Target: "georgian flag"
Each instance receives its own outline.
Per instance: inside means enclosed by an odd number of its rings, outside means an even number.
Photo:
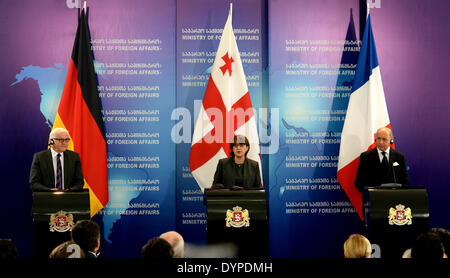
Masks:
[[[202,104],[194,129],[189,162],[189,166],[193,176],[202,190],[211,187],[214,175],[219,159],[230,157],[230,143],[235,135],[244,135],[249,139],[250,149],[247,157],[258,162],[261,172],[261,167],[259,141],[254,114],[243,68],[232,26],[232,7],[230,3],[230,10],[216,54]]]
[[[382,82],[377,56],[374,38],[372,31],[370,15],[369,13],[366,23],[356,70],[355,78],[353,82],[352,93],[350,97],[345,120],[341,136],[340,150],[339,155],[337,177],[341,185],[362,221],[364,219],[362,195],[356,188],[354,184],[360,155],[363,152],[376,147],[374,139],[377,129],[384,127],[391,128]]]

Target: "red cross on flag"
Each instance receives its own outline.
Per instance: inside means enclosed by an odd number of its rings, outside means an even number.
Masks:
[[[249,139],[250,147],[247,157],[258,162],[262,178],[259,141],[255,118],[238,48],[232,27],[232,7],[230,4],[230,11],[222,35],[216,55],[199,114],[195,124],[189,162],[189,166],[193,176],[202,190],[211,187],[214,175],[219,159],[230,157],[230,143],[235,135],[244,135]]]

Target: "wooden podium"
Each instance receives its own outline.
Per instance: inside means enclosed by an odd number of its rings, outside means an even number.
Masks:
[[[368,187],[366,194],[368,205],[365,214],[368,239],[373,244],[379,244],[381,251],[381,258],[401,258],[404,251],[410,247],[418,235],[429,230],[429,217],[427,191],[424,187],[410,187],[392,188]]]
[[[71,239],[70,232],[74,224],[79,220],[90,219],[90,202],[88,190],[73,192],[64,192],[60,191],[54,192],[33,192],[33,202],[32,213],[34,225],[34,258],[48,258],[49,254],[57,245]]]
[[[236,245],[239,257],[260,257],[264,258],[269,256],[269,240],[267,210],[265,192],[264,190],[250,190],[242,189],[238,190],[222,189],[206,189],[207,219],[207,240],[208,244],[223,243],[232,243]]]

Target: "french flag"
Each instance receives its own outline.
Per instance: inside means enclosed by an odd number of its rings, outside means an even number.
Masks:
[[[383,127],[391,128],[382,82],[373,33],[371,23],[370,13],[367,18],[355,75],[352,88],[352,93],[350,97],[345,120],[341,136],[337,176],[338,180],[361,219],[364,220],[362,195],[357,189],[354,184],[360,155],[363,152],[376,147],[375,140],[375,134],[377,129]]]

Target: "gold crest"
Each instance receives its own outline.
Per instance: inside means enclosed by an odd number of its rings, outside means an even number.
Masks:
[[[241,207],[237,206],[233,207],[233,211],[229,210],[227,210],[226,215],[226,227],[233,227],[237,228],[244,227],[249,227],[250,223],[249,213],[247,209],[243,210],[242,209]]]
[[[54,214],[50,214],[50,224],[49,222],[51,232],[62,232],[71,231],[73,226],[74,226],[73,215],[61,210]]]
[[[391,207],[389,211],[389,225],[400,225],[398,226],[407,225],[411,225],[412,223],[412,215],[411,210],[410,208],[406,208],[406,210],[404,205],[398,204],[395,208],[395,209]]]

